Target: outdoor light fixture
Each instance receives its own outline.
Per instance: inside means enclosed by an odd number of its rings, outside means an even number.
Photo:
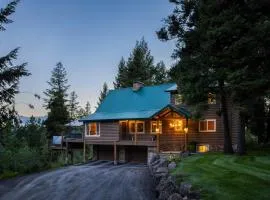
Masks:
[[[187,135],[188,131],[188,127],[186,127],[185,129],[184,127],[184,131]]]
[[[159,133],[159,128],[156,128],[156,132]]]

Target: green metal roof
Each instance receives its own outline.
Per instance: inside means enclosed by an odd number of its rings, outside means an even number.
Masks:
[[[107,96],[103,101],[96,111],[96,112],[86,117],[81,119],[80,121],[94,121],[111,120],[134,119],[145,119],[153,117],[157,113],[163,109],[170,105],[170,93],[165,91],[174,86],[174,83],[168,83],[170,84],[165,84],[153,86],[145,86],[138,91],[133,91],[132,88],[126,88],[111,90]],[[182,111],[181,114],[186,115]]]

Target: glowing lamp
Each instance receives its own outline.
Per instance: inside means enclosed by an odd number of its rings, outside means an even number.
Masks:
[[[188,131],[188,128],[186,128],[188,127],[184,128],[184,131],[187,135]]]
[[[156,132],[159,132],[159,128],[156,128]]]

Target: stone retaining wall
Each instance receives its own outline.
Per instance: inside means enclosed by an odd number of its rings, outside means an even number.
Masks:
[[[169,162],[168,159],[164,158],[163,156],[161,157],[157,154],[153,155],[150,161],[149,162],[149,168],[152,175],[153,176],[156,187],[156,198],[159,200],[186,200],[193,199],[195,200],[200,199],[200,192],[196,190],[193,189],[191,184],[186,182],[182,182],[179,186],[176,182],[175,177],[174,177],[169,174],[169,170],[176,168],[176,163],[174,162]],[[191,155],[187,152],[185,153],[179,154],[179,157],[183,157]]]

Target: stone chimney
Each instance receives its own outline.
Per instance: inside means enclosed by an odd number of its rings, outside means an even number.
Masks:
[[[140,90],[144,85],[145,84],[139,81],[135,81],[133,84],[133,91],[135,91],[135,92]]]

